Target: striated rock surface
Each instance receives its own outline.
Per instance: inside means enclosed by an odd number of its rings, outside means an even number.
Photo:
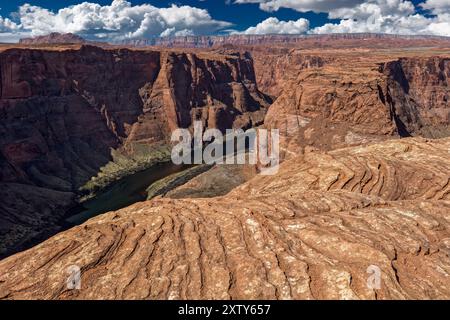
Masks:
[[[162,195],[173,199],[194,198],[210,198],[225,195],[233,189],[249,180],[257,175],[258,170],[255,165],[216,165],[209,170],[195,177],[184,184]]]
[[[225,196],[212,199],[160,199],[136,204],[124,209],[97,217],[80,226],[59,234],[32,249],[0,261],[0,299],[11,299],[221,299],[450,299],[450,139],[433,141],[411,138],[326,152],[310,152],[283,163],[277,176],[258,176]],[[81,290],[68,290],[66,286],[69,266],[78,266],[81,270]],[[377,289],[367,285],[370,274],[367,270],[381,270],[381,286]]]
[[[298,49],[291,49],[284,47],[273,47],[255,46],[247,48],[251,53],[254,60],[258,87],[261,91],[275,97],[279,97],[285,88],[285,83],[296,79],[305,69],[314,68],[321,68],[335,59],[331,56],[326,55],[310,54]]]
[[[205,127],[224,129],[229,128],[244,128],[262,124],[270,99],[257,89],[252,60],[248,54],[235,52],[224,55],[213,53],[195,53],[176,51],[106,49],[85,45],[77,48],[67,49],[60,47],[45,50],[17,48],[0,51],[0,194],[4,200],[0,205],[0,256],[7,254],[13,248],[19,248],[44,230],[57,228],[56,223],[74,202],[78,189],[98,173],[100,168],[111,160],[111,149],[118,149],[125,154],[130,155],[149,145],[167,143],[174,128],[191,128],[193,120],[202,120]]]

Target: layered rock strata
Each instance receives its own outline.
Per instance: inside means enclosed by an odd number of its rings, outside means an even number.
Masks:
[[[279,78],[283,88],[266,117],[265,124],[268,128],[279,129],[283,137],[284,148],[291,152],[298,153],[309,147],[327,150],[397,137],[420,136],[434,138],[445,137],[450,134],[450,88],[449,84],[450,68],[450,56],[426,56],[414,55],[397,58],[394,54],[376,53],[366,55],[362,52],[337,51],[318,55],[315,61],[326,61],[323,65],[307,66],[289,77]],[[304,59],[311,57],[312,53],[303,53]],[[287,70],[284,75],[289,74]]]
[[[160,199],[136,204],[124,209],[94,218],[82,225],[62,233],[29,250],[0,261],[0,298],[5,299],[446,299],[450,298],[450,140],[431,141],[410,138],[362,147],[347,148],[329,152],[312,152],[285,162],[276,176],[258,176],[225,196],[212,199]],[[72,265],[81,269],[81,290],[68,290],[66,284]],[[370,281],[373,271],[380,275],[380,283]]]
[[[194,120],[200,120],[207,128],[246,128],[261,124],[270,100],[257,89],[252,60],[248,54],[240,53],[219,54],[145,50],[107,49],[85,45],[74,50],[56,46],[51,49],[10,49],[0,52],[0,191],[3,200],[0,206],[1,255],[7,254],[13,247],[19,247],[45,230],[58,228],[54,221],[61,218],[74,202],[78,189],[98,173],[100,168],[112,160],[111,149],[118,149],[129,157],[149,146],[167,143],[175,128],[191,128]]]

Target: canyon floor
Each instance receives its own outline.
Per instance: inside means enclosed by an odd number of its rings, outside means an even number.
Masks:
[[[391,40],[384,47],[381,40],[339,39],[334,43],[319,43],[309,38],[305,48],[298,44],[233,44],[212,48],[128,47],[86,44],[58,45],[41,44],[0,46],[0,196],[0,257],[0,299],[450,299],[450,94],[450,50],[446,41]],[[257,166],[218,165],[189,168],[159,167],[169,160],[170,133],[177,128],[193,129],[193,121],[201,121],[205,129],[244,129],[255,127],[280,130],[282,163],[276,175],[262,176]],[[126,191],[133,194],[116,207],[97,206],[96,200]],[[69,226],[62,224],[80,205],[98,213]],[[81,270],[81,290],[69,290],[66,283],[73,265]],[[380,272],[379,286],[368,285],[372,270]],[[392,43],[398,41],[399,46],[392,50]]]

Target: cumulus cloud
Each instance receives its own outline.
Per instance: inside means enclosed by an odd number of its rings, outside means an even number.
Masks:
[[[274,17],[272,17],[263,21],[254,27],[249,28],[242,33],[247,34],[298,34],[305,33],[309,28],[309,20],[301,18],[296,21],[281,21]]]
[[[329,18],[333,19],[344,18],[348,19],[349,18],[365,20],[369,19],[374,16],[405,16],[410,15],[415,13],[415,8],[413,4],[409,1],[399,0],[380,0],[370,1],[370,0],[357,6],[350,8],[344,8],[334,9],[329,12]]]
[[[444,14],[450,14],[450,1],[448,0],[426,0],[425,2],[420,4],[420,5],[423,9],[428,10],[432,13],[437,15]]]
[[[328,12],[335,9],[344,8],[350,8],[354,6],[365,2],[365,0],[236,0],[235,3],[239,4],[254,3],[258,3],[260,8],[260,9],[271,12],[273,11],[277,11],[281,8],[288,8],[296,10],[300,12],[305,12],[309,11],[318,12]]]
[[[288,8],[296,10],[300,12],[306,12],[310,11],[328,13],[328,18],[340,20],[338,23],[329,23],[309,30],[308,33],[318,34],[331,33],[356,33],[369,32],[373,33],[412,34],[420,34],[450,36],[450,0],[427,0],[419,5],[433,14],[433,17],[417,13],[417,9],[411,1],[405,0],[343,0],[339,1],[333,0],[237,0],[234,2],[238,4],[251,3],[258,3],[261,9],[267,11],[276,11],[282,8]]]
[[[90,39],[101,38],[111,40],[119,40],[129,38],[139,38],[157,36],[186,35],[197,34],[209,34],[231,26],[228,22],[216,20],[211,17],[207,10],[184,5],[182,6],[172,5],[166,8],[159,8],[148,4],[134,5],[124,0],[113,0],[111,4],[103,6],[97,3],[85,2],[58,10],[54,12],[42,7],[25,4],[20,7],[17,15],[20,23],[20,30],[27,31],[32,35],[43,35],[52,32],[59,32],[64,33],[69,32],[78,34]]]
[[[1,15],[0,17],[0,32],[12,32],[19,29],[19,26],[8,18],[3,18]]]
[[[0,15],[0,42],[12,42],[16,40],[19,32],[20,32],[20,26],[15,23],[9,19],[8,18],[4,18]]]
[[[422,4],[434,12],[437,15],[433,17],[427,17],[418,13],[412,2],[403,0],[367,0],[366,2],[352,8],[342,8],[329,11],[329,17],[333,19],[341,19],[340,22],[335,24],[329,23],[311,30],[310,33],[351,33],[362,32],[385,33],[410,35],[415,34],[419,34],[450,36],[450,30],[449,26],[450,20],[449,10],[444,7],[440,0],[428,0],[428,5]]]

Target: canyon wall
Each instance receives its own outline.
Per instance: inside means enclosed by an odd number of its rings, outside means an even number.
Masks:
[[[284,76],[263,78],[260,82],[271,81],[281,82],[282,89],[278,98],[271,107],[266,117],[265,124],[268,128],[280,129],[282,135],[283,149],[288,152],[298,153],[309,147],[327,150],[397,137],[418,136],[433,138],[450,136],[450,88],[449,84],[450,66],[448,56],[417,56],[397,58],[395,55],[354,53],[345,51],[336,51],[329,53],[298,52],[305,61],[312,61],[317,63],[290,67],[277,72]],[[283,59],[276,55],[274,59]],[[267,67],[265,72],[271,74]]]
[[[270,100],[257,89],[252,61],[248,54],[234,53],[222,55],[212,53],[202,54],[168,51],[114,49],[108,50],[92,46],[82,46],[78,49],[11,49],[0,52],[0,193],[3,200],[0,206],[1,255],[43,233],[53,233],[57,223],[73,203],[79,187],[83,185],[111,160],[111,149],[118,149],[124,154],[132,153],[137,145],[163,144],[168,142],[172,130],[179,127],[190,128],[193,120],[202,120],[205,126],[223,129],[248,127],[262,123]]]
[[[256,84],[255,73],[251,56],[247,53],[242,54],[228,51],[225,56],[213,52],[192,54],[163,52],[161,56],[162,62],[160,74],[153,84],[148,84],[139,90],[144,103],[143,107],[144,113],[136,124],[131,127],[128,140],[151,142],[156,139],[163,140],[168,138],[173,130],[179,127],[192,129],[193,121],[198,120],[203,122],[205,128],[217,128],[223,131],[227,128],[247,128],[262,124],[271,99],[259,91]]]
[[[450,120],[449,87],[450,67],[448,52],[406,50],[399,52],[365,49],[308,50],[287,48],[251,47],[251,54],[236,52],[230,47],[204,51],[108,49],[85,45],[78,48],[28,49],[8,49],[0,52],[0,258],[42,241],[37,247],[0,260],[0,299],[333,299],[426,299],[449,298],[450,176],[449,138],[431,140],[449,135]],[[130,158],[139,147],[166,144],[172,130],[180,127],[192,129],[193,120],[200,120],[207,128],[244,128],[261,125],[280,130],[284,160],[277,175],[255,177],[231,191],[219,190],[223,195],[209,200],[203,190],[196,190],[203,198],[186,199],[194,189],[188,184],[178,188],[178,199],[158,198],[99,216],[42,242],[61,230],[61,219],[75,202],[79,188],[112,159],[112,150]],[[74,265],[81,268],[82,290],[67,290],[67,268]],[[192,181],[193,186],[233,178],[229,172],[217,169],[203,180]],[[367,286],[368,266],[380,268],[382,280],[379,290]]]
[[[450,136],[450,57],[427,57],[425,58],[402,58],[385,64],[381,67],[381,71],[388,77],[389,95],[388,99],[395,114],[402,123],[404,134],[409,135],[421,135],[436,138]]]
[[[259,89],[275,98],[280,96],[285,87],[285,83],[296,79],[303,70],[311,68],[320,68],[333,61],[333,57],[306,53],[301,50],[276,47],[273,48],[256,46],[246,48],[251,52],[254,62],[256,73],[256,78]]]

